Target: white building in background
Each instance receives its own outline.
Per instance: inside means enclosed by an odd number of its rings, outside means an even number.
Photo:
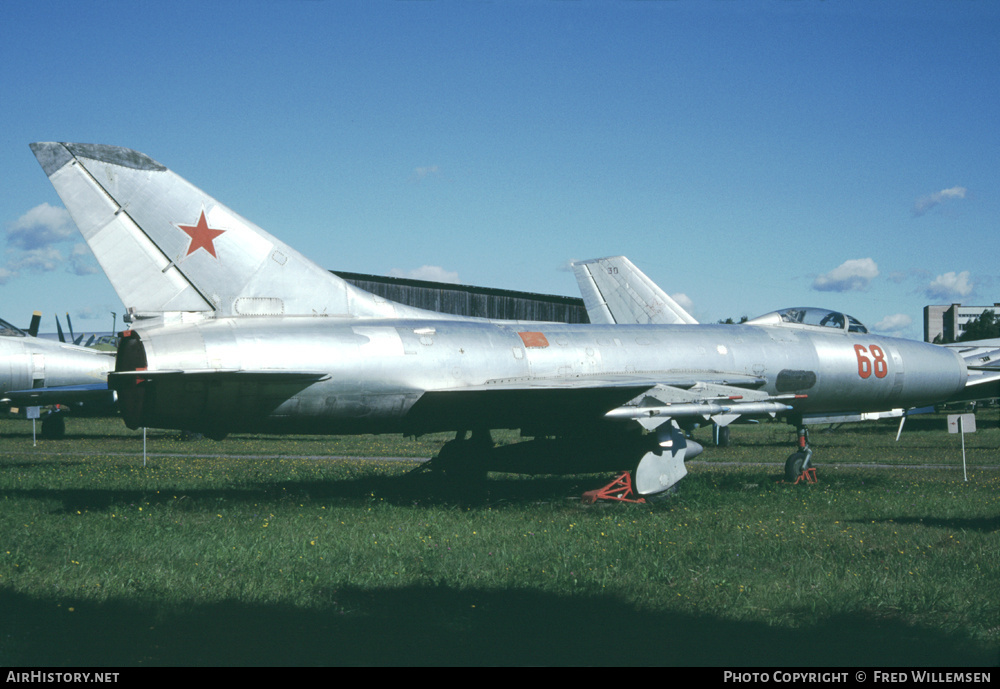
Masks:
[[[947,305],[929,305],[924,307],[924,342],[934,342],[936,337],[941,336],[943,342],[952,342],[957,340],[965,331],[967,324],[980,316],[984,311],[991,310],[1000,315],[1000,303],[995,303],[991,306],[964,306],[957,303]]]

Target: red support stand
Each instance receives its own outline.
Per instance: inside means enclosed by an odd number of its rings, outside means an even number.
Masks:
[[[600,499],[643,504],[646,502],[644,498],[633,499],[629,497],[634,494],[630,472],[624,472],[613,481],[601,489],[585,492],[582,497],[583,504],[592,504]]]
[[[798,477],[795,481],[793,485],[797,485],[801,481],[804,479],[809,483],[817,483],[818,481],[816,474],[816,468],[811,467],[804,470]]]

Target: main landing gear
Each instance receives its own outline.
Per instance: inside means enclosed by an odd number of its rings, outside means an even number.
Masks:
[[[804,477],[810,482],[815,482],[815,469],[811,467],[811,458],[813,453],[808,443],[808,432],[804,426],[798,425],[798,432],[797,451],[788,457],[785,464],[785,482],[797,482]]]
[[[469,431],[461,431],[456,434],[456,438],[445,443],[437,456],[417,467],[412,473],[428,473],[433,476],[439,489],[443,489],[446,495],[473,502],[482,501],[488,493],[487,479],[488,463],[494,445],[489,429],[473,431],[470,436]]]
[[[62,439],[65,435],[65,415],[58,407],[53,411],[49,412],[43,420],[41,430],[41,437],[48,439]]]

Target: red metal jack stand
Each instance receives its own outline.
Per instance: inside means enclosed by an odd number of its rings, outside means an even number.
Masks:
[[[806,469],[798,476],[793,485],[797,485],[801,481],[804,479],[809,483],[817,483],[818,481],[816,474],[816,469],[812,467]]]
[[[582,497],[583,504],[592,504],[601,499],[635,503],[642,504],[646,502],[644,498],[630,499],[629,496],[633,495],[632,481],[630,472],[624,472],[613,481],[601,489],[585,492]]]

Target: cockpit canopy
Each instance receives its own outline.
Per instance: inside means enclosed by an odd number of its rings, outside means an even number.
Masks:
[[[853,333],[867,333],[868,329],[860,322],[849,315],[827,309],[812,307],[795,307],[772,312],[747,321],[751,325],[768,325],[794,327],[827,328],[842,330]]]
[[[0,336],[26,337],[26,333],[20,329],[1,319],[0,320]]]

